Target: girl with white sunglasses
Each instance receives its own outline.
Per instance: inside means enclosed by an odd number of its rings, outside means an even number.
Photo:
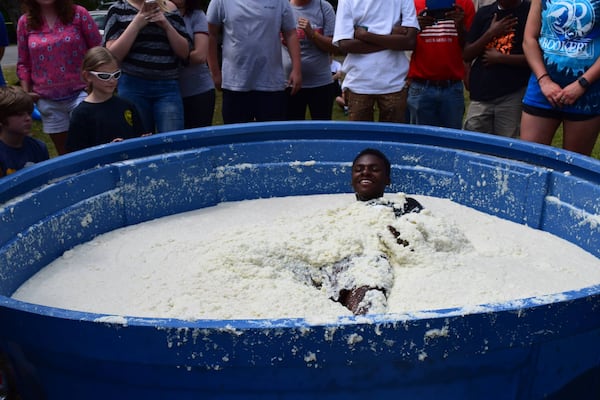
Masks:
[[[138,111],[133,103],[116,95],[115,92],[121,73],[116,59],[109,50],[103,47],[94,47],[87,52],[84,58],[81,75],[87,86],[88,96],[72,111],[66,145],[68,152],[75,151],[94,146],[140,136],[145,133],[141,118]]]

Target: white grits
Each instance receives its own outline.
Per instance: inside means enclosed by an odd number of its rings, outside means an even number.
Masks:
[[[226,203],[212,207],[159,219],[104,234],[67,252],[30,279],[13,294],[15,299],[48,306],[112,315],[188,319],[236,319],[304,317],[308,319],[323,319],[352,314],[344,306],[330,299],[325,287],[318,288],[298,277],[317,276],[322,268],[349,258],[354,261],[341,284],[351,286],[370,285],[389,288],[389,299],[375,307],[372,312],[404,313],[458,307],[468,307],[558,293],[600,284],[600,259],[553,235],[488,215],[444,199],[413,195],[425,208],[421,213],[410,213],[396,219],[388,206],[371,206],[355,201],[352,194],[276,198]],[[392,224],[410,244],[406,247],[398,244],[387,226]],[[376,259],[392,265],[388,270],[373,266]],[[394,194],[384,198],[402,203],[403,194]]]

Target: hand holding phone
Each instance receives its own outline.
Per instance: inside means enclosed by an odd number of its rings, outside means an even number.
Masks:
[[[143,12],[150,12],[155,10],[158,9],[159,6],[156,0],[145,0],[142,9]]]
[[[427,15],[432,17],[437,20],[445,19],[445,14],[450,11],[454,10],[454,4],[455,0],[426,0]]]

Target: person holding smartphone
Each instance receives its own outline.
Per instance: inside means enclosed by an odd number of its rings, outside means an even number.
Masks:
[[[464,89],[465,67],[462,56],[466,35],[474,18],[475,10],[472,0],[437,1],[425,0],[414,0],[420,28],[412,56],[408,76],[410,83],[407,102],[411,124],[426,125],[461,129],[465,107],[464,100]]]
[[[174,4],[167,0],[120,0],[109,8],[105,29],[104,44],[119,61],[122,72],[118,85],[118,92],[120,96],[133,102],[141,114],[146,132],[166,132],[184,129],[183,105],[178,81],[181,63],[188,59],[192,46],[192,39],[188,34],[183,20]]]

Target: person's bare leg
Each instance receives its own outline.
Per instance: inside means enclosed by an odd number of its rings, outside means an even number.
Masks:
[[[600,129],[600,116],[588,120],[582,121],[565,121],[563,124],[563,148],[575,152],[590,156],[597,140]]]
[[[523,140],[542,144],[551,145],[554,136],[562,120],[547,118],[536,116],[523,112],[521,117],[520,134],[520,138]]]
[[[58,154],[58,155],[62,155],[66,154],[66,146],[67,132],[59,132],[61,133],[57,133],[51,134],[49,135],[55,147]]]

